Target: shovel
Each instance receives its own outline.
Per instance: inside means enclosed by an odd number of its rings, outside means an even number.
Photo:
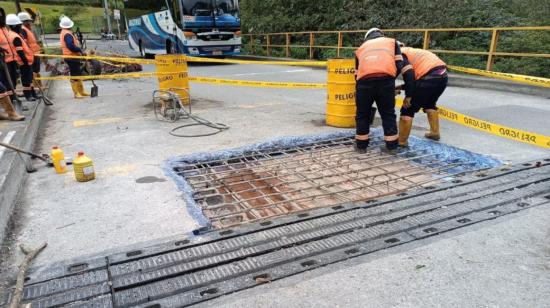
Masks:
[[[54,167],[53,162],[48,154],[38,154],[27,151],[10,144],[0,142],[0,145],[16,152],[28,155],[33,158],[38,159],[44,162],[49,167]],[[26,167],[28,173],[32,173],[37,171],[36,170],[32,165],[28,164]],[[72,160],[71,159],[67,159],[67,165],[71,165],[72,164]]]
[[[93,87],[92,85],[91,92],[91,97],[97,97],[98,95],[98,87],[95,83],[94,80],[91,80]]]

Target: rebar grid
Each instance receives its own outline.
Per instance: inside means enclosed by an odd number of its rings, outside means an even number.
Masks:
[[[391,155],[378,149],[383,142],[380,138],[372,141],[372,150],[367,154],[358,154],[352,149],[353,138],[338,138],[321,142],[288,148],[279,148],[262,151],[249,152],[229,159],[212,160],[175,169],[179,175],[185,178],[194,190],[194,199],[202,208],[205,215],[211,220],[214,227],[221,228],[320,207],[332,206],[348,202],[364,201],[405,191],[414,187],[422,186],[448,176],[447,170],[465,164],[461,163],[445,164],[435,154],[417,153],[411,150],[403,149],[397,154]]]

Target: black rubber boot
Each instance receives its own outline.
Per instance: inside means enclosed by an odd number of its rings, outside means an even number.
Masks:
[[[369,140],[356,140],[356,142],[354,146],[355,151],[360,154],[365,154],[369,145]]]
[[[34,91],[28,90],[24,90],[23,93],[24,91],[24,95],[25,99],[29,102],[33,102],[37,100],[36,99],[35,96],[34,98],[32,92]]]

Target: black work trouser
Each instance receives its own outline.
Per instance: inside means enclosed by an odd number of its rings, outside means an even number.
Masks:
[[[36,56],[35,55],[34,60],[32,67],[34,73],[40,73],[41,69],[41,61],[40,57]]]
[[[370,122],[372,114],[372,106],[375,101],[381,117],[387,147],[390,149],[396,148],[398,144],[397,137],[398,132],[396,120],[395,105],[395,79],[391,78],[385,78],[383,79],[369,79],[357,81],[356,86],[356,143],[358,148],[363,149],[369,145],[368,138],[370,130]]]
[[[29,90],[32,86],[33,76],[33,72],[32,65],[22,65],[18,68],[20,69],[21,77],[21,83],[23,87],[24,90]]]
[[[14,61],[6,63],[10,77],[13,88],[13,90],[17,87],[18,71],[17,72],[18,68],[17,62]]]
[[[11,79],[11,75],[9,71],[9,67],[7,63],[6,64],[5,68],[6,66],[7,71],[4,70],[4,68],[0,69],[0,81],[4,86],[6,89],[6,91],[10,96],[13,95],[13,88],[9,85],[12,84]],[[8,79],[7,75],[6,73],[10,74],[10,78]]]
[[[422,109],[426,112],[426,110],[437,110],[437,102],[439,98],[443,93],[447,86],[448,81],[448,77],[445,76],[440,78],[423,79],[417,80],[415,84],[415,88],[414,92],[412,96],[411,105],[409,108],[401,107],[401,116],[412,117]]]
[[[72,76],[82,76],[82,72],[81,65],[82,65],[81,61],[77,60],[67,59],[65,61],[69,68],[70,74]]]

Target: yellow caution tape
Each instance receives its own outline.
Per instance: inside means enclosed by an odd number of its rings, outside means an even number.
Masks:
[[[38,80],[51,80],[55,81],[62,80],[88,80],[111,79],[116,79],[139,78],[155,78],[161,76],[173,76],[177,74],[180,74],[182,78],[187,77],[188,72],[170,72],[166,73],[150,72],[140,72],[138,73],[131,73],[111,74],[99,75],[77,76],[65,76],[45,77],[35,78]]]
[[[260,87],[271,88],[288,88],[311,89],[320,89],[328,87],[326,84],[316,83],[307,83],[285,82],[274,82],[256,81],[242,80],[224,79],[204,77],[189,77],[189,81],[198,83],[217,84],[236,86]]]
[[[550,87],[550,79],[546,78],[532,76],[512,74],[496,72],[477,69],[454,66],[449,65],[448,68],[452,70],[472,74],[500,79],[514,81],[541,87]]]
[[[56,55],[38,54],[37,56],[44,58],[61,58],[66,59],[89,60],[96,60],[114,62],[130,64],[156,64],[155,60],[147,59],[142,59],[123,57],[115,57],[93,56],[78,56]]]
[[[223,63],[244,64],[248,64],[271,65],[275,65],[296,66],[306,66],[327,67],[327,61],[261,61],[247,60],[225,59],[204,58],[200,57],[187,57],[187,61],[190,62],[216,63]]]
[[[440,117],[455,123],[501,137],[537,146],[545,148],[550,148],[550,136],[547,136],[531,132],[529,132],[489,122],[463,114],[447,108],[438,106],[438,112]],[[396,103],[397,106],[401,106],[403,102],[403,98],[397,98]]]

